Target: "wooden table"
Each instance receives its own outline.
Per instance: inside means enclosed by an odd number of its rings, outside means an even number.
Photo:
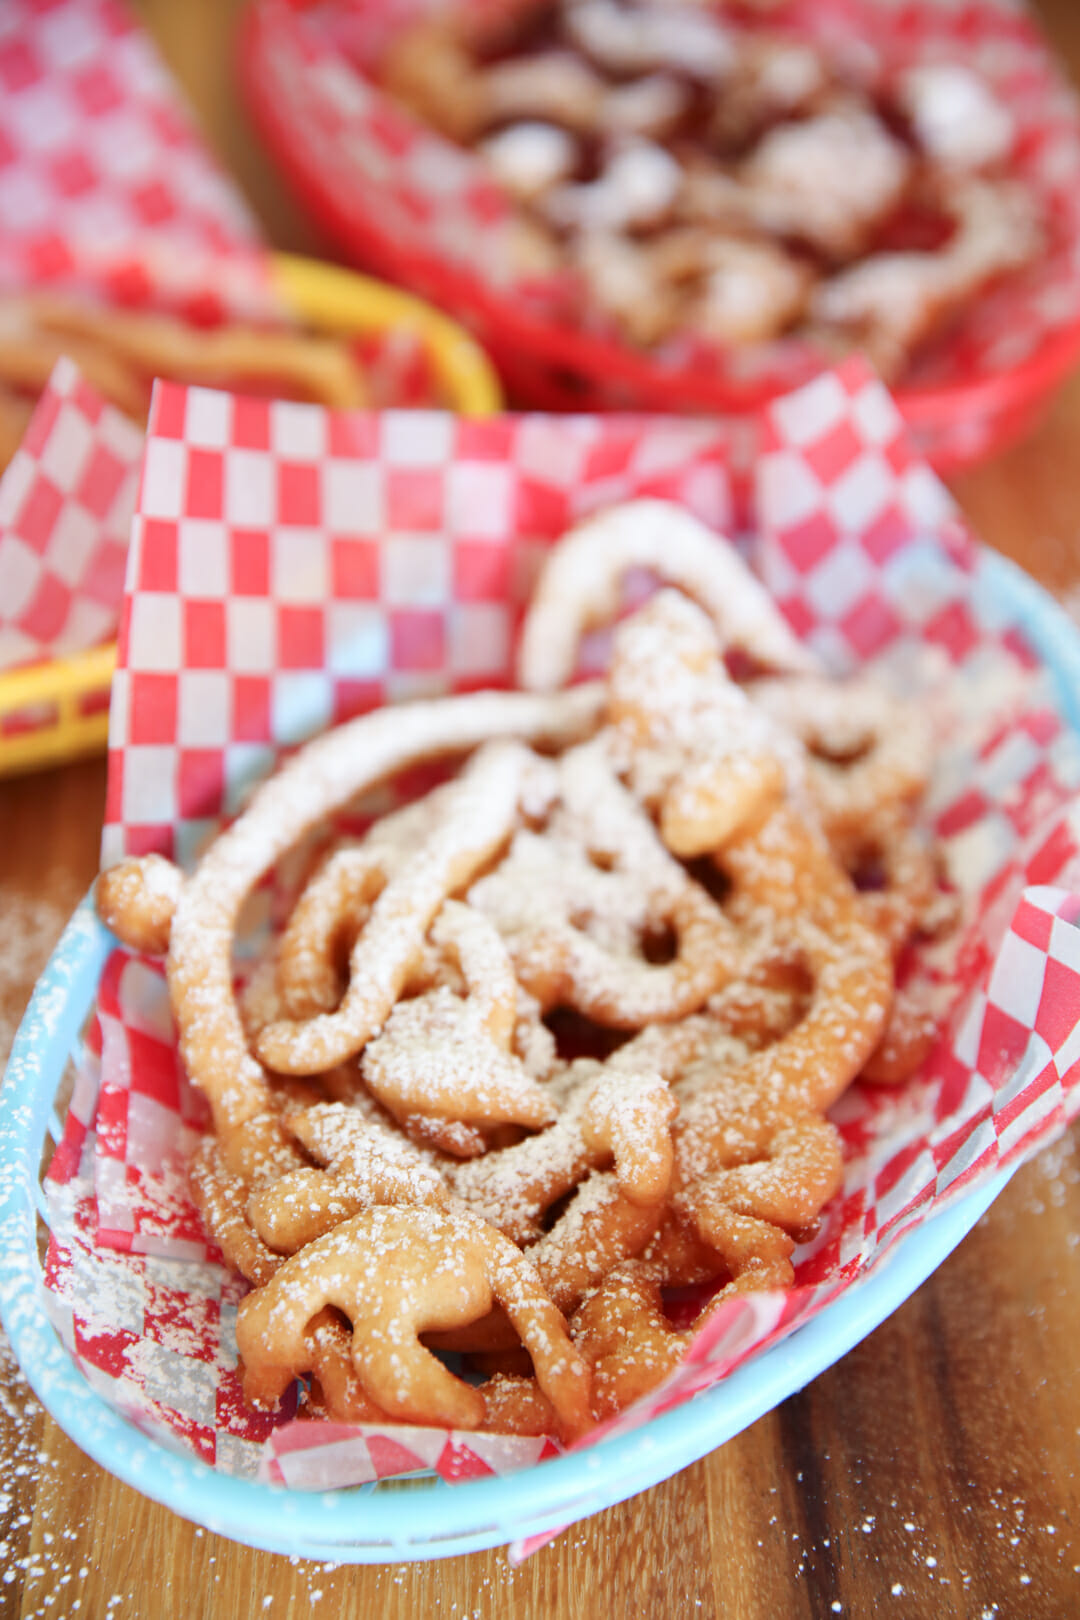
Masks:
[[[233,1545],[183,1522],[100,1471],[42,1414],[6,1355],[0,1360],[0,1513],[0,1614],[93,1620],[339,1615],[458,1620],[641,1616],[653,1620],[781,1620],[838,1615],[1058,1620],[1080,1613],[1080,1486],[1076,1466],[1080,1412],[1080,1137],[1075,1133],[1023,1170],[947,1263],[908,1303],[840,1364],[732,1442],[661,1486],[579,1525],[516,1572],[499,1551],[435,1563],[373,1568],[307,1566]],[[104,766],[91,762],[0,785],[0,1060],[47,951],[95,871],[104,784]],[[1065,390],[1046,424],[1031,441],[955,483],[978,531],[1060,594],[1080,587],[1080,379]],[[311,251],[319,245],[281,192],[229,89],[228,42],[235,7],[216,0],[142,0],[138,7],[202,115],[210,142],[242,182],[277,245]],[[1047,27],[1080,74],[1080,9],[1070,0],[1041,0]]]

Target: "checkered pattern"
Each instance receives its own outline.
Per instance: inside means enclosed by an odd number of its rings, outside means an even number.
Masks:
[[[0,668],[81,651],[115,634],[126,567],[127,547],[143,443],[142,431],[99,397],[68,360],[60,360],[37,407],[23,442],[0,480]]]
[[[260,1478],[296,1489],[333,1489],[336,1485],[353,1486],[418,1471],[432,1471],[449,1484],[510,1473],[560,1454],[561,1447],[547,1439],[438,1430],[391,1424],[379,1429],[331,1424],[300,1423],[276,1427],[267,1440],[260,1467]]]
[[[111,303],[166,303],[204,321],[269,309],[268,279],[257,226],[234,186],[217,170],[148,38],[133,24],[120,0],[8,0],[0,11],[0,290],[14,292],[47,284],[93,291]]]
[[[375,88],[370,76],[390,37],[437,0],[359,8],[334,0],[302,11],[283,0],[258,0],[245,42],[244,82],[271,144],[293,179],[358,260],[440,302],[479,332],[522,397],[550,404],[560,387],[551,367],[573,370],[580,406],[670,409],[673,379],[681,379],[685,398],[746,403],[793,388],[817,367],[801,343],[731,351],[680,340],[642,364],[611,339],[591,330],[588,348],[568,334],[579,299],[562,277],[542,284],[515,279],[507,242],[508,199],[496,190],[481,162],[438,137]],[[885,75],[918,61],[961,60],[977,69],[1011,110],[1017,126],[1015,171],[1034,191],[1049,226],[1049,246],[1037,263],[977,303],[910,376],[910,388],[951,390],[1013,375],[1035,357],[1050,358],[1063,336],[1070,345],[1080,314],[1080,110],[1033,21],[1011,0],[946,5],[937,0],[808,0],[785,9],[785,20],[824,44],[846,45],[857,34],[869,62]],[[1015,432],[1035,396],[1018,382],[1015,395],[1009,388],[959,404],[945,400],[928,414],[924,399],[915,418],[919,440],[926,452],[967,461],[987,453],[997,433]],[[1053,381],[1049,375],[1033,391],[1040,395]]]
[[[157,1432],[170,1449],[178,1445],[223,1471],[250,1477],[257,1471],[264,1440],[277,1420],[248,1411],[241,1398],[233,1327],[242,1287],[224,1267],[157,1260],[131,1254],[111,1254],[95,1241],[97,1213],[93,1184],[80,1177],[49,1189],[50,1235],[44,1268],[46,1301],[53,1324],[90,1386],[142,1429]]]
[[[164,977],[161,967],[116,951],[110,959],[100,985],[98,1012],[102,1034],[102,1082],[97,1104],[94,1175],[97,1200],[96,1242],[111,1248],[192,1260],[221,1259],[216,1248],[208,1243],[189,1191],[186,1167],[208,1119],[205,1101],[190,1085],[180,1063]]]
[[[45,1183],[49,1191],[64,1187],[78,1179],[92,1184],[97,1104],[101,1081],[101,1022],[95,1012],[92,1018],[76,1066],[75,1080],[60,1136],[46,1172]]]
[[[863,360],[855,358],[770,406],[764,416],[756,480],[762,576],[794,626],[803,633],[831,666],[849,672],[909,633],[940,646],[957,662],[983,644],[967,604],[978,553],[950,496],[914,451],[897,407]],[[925,568],[912,579],[912,541],[931,536],[938,554],[929,595]]]
[[[183,856],[223,807],[230,810],[277,746],[292,744],[327,724],[389,699],[510,682],[514,631],[542,548],[587,510],[638,494],[670,495],[687,503],[715,528],[728,527],[734,500],[726,431],[703,423],[531,417],[472,421],[437,412],[329,415],[314,406],[237,399],[204,390],[163,384],[157,391],[146,454],[143,495],[133,530],[132,595],[127,603],[112,707],[105,857],[156,849]]]
[[[403,243],[460,264],[483,265],[485,275],[505,285],[509,280],[511,205],[475,158],[416,122],[344,59],[318,28],[311,26],[290,7],[273,1],[254,16],[246,36],[250,67],[257,76],[259,95],[293,131],[303,130],[303,150],[296,155],[304,170],[324,170],[356,231],[365,232],[374,207],[382,229]]]
[[[235,801],[246,772],[349,703],[507,677],[513,629],[541,548],[576,515],[635,492],[676,494],[718,525],[731,513],[738,462],[725,435],[695,423],[522,417],[467,423],[437,413],[331,416],[314,408],[250,404],[188,388],[161,389],[146,461],[114,719],[106,849],[189,848]],[[1051,683],[997,594],[986,590],[981,553],[902,438],[883,390],[851,367],[776,408],[758,470],[756,557],[799,626],[841,664],[869,668],[928,708],[940,727],[931,809],[968,917],[947,950],[937,945],[913,968],[943,992],[943,1034],[925,1069],[901,1094],[855,1086],[834,1111],[845,1145],[845,1186],[815,1241],[797,1252],[796,1288],[786,1295],[733,1300],[700,1337],[670,1381],[611,1428],[630,1429],[709,1386],[828,1304],[879,1260],[904,1232],[991,1172],[1031,1153],[1080,1110],[1080,819],[1071,809],[1080,780],[1080,744],[1063,723]],[[199,1126],[173,1051],[159,970],[120,952],[108,964],[99,996],[103,1081],[88,1149],[88,1092],[59,1167],[91,1166],[97,1197],[83,1230],[112,1268],[162,1265],[130,1251],[151,1242],[160,1254],[190,1255],[190,1229],[176,1218],[175,1183],[162,1173],[161,1142]],[[454,1478],[497,1465],[473,1444],[462,1454],[453,1435],[379,1430],[298,1432],[282,1427],[263,1461],[265,1476],[315,1488],[426,1465]],[[109,1332],[83,1338],[108,1365],[143,1368],[140,1333],[122,1296]],[[886,635],[852,631],[867,620],[820,581],[856,573]],[[236,1412],[224,1362],[227,1419],[213,1430],[219,1466]],[[87,1312],[69,1268],[55,1267],[68,1306]],[[161,775],[154,816],[142,811],[155,766]],[[212,1313],[218,1282],[188,1306]],[[454,626],[474,610],[467,644]],[[189,1442],[207,1449],[206,1423]],[[191,1424],[190,1400],[174,1423]]]
[[[11,0],[0,9],[0,296],[49,287],[115,304],[170,310],[204,325],[224,318],[275,319],[281,315],[256,225],[234,186],[216,169],[149,40],[136,28],[120,0]],[[76,653],[116,634],[142,434],[103,403],[67,364],[60,365],[38,407],[25,440],[0,484],[0,668]],[[37,710],[4,715],[4,733],[33,729],[55,718]]]

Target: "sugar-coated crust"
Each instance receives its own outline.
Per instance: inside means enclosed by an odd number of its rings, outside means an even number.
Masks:
[[[522,668],[540,688],[570,678],[581,632],[613,613],[625,571],[650,566],[664,585],[615,629],[606,679],[570,691],[452,697],[371,714],[305,747],[267,784],[188,876],[154,857],[124,863],[100,881],[98,906],[130,948],[164,952],[183,1061],[212,1106],[213,1126],[193,1158],[191,1186],[209,1233],[252,1285],[237,1330],[248,1401],[272,1408],[295,1376],[309,1380],[304,1412],[347,1422],[401,1422],[574,1438],[653,1387],[730,1295],[792,1284],[796,1246],[814,1233],[843,1179],[840,1139],[826,1113],[857,1077],[895,1085],[923,1059],[935,1024],[920,980],[896,989],[896,966],[914,940],[948,927],[952,906],[917,814],[931,765],[920,718],[867,683],[825,678],[732,549],[668,502],[642,501],[591,519],[555,548],[526,624]],[[350,838],[338,818],[353,796],[409,766],[463,755],[456,776]],[[234,933],[253,887],[294,875],[287,917],[234,989]],[[675,1331],[664,1314],[664,1288],[703,1283],[716,1291],[692,1329]],[[436,1357],[449,1349],[475,1358],[484,1386],[462,1384]],[[738,682],[724,660],[733,647],[774,673]]]

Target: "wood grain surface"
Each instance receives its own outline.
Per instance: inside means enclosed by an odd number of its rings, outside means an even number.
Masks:
[[[50,1620],[185,1620],[339,1616],[411,1620],[599,1620],[637,1615],[653,1620],[823,1620],[879,1614],[903,1620],[1059,1620],[1080,1614],[1080,1136],[1075,1132],[1021,1172],[966,1241],[906,1305],[837,1366],[729,1444],[664,1484],[575,1527],[517,1571],[500,1551],[411,1566],[332,1568],[250,1551],[194,1528],[101,1472],[42,1414],[3,1346],[0,1352],[0,1614]],[[104,786],[104,766],[95,761],[0,785],[0,1062],[6,1055],[17,1019],[62,924],[95,872]],[[979,532],[1057,593],[1080,601],[1080,379],[1064,390],[1041,430],[1025,444],[956,481],[955,489]],[[313,252],[320,247],[261,155],[232,88],[229,45],[238,8],[229,0],[141,0],[137,7],[193,101],[212,147],[242,184],[276,245]],[[1075,75],[1080,76],[1080,7],[1075,0],[1043,0],[1038,8]]]

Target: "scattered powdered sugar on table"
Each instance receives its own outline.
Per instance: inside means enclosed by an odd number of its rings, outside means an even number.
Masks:
[[[0,1330],[0,1614],[18,1614],[26,1620],[120,1620],[121,1614],[144,1620],[139,1591],[90,1596],[98,1572],[90,1552],[91,1528],[83,1523],[66,1521],[72,1489],[80,1479],[91,1492],[96,1468],[64,1439],[51,1443],[45,1428],[45,1415],[17,1363],[7,1338]],[[314,1606],[326,1596],[327,1576],[350,1573],[337,1565],[290,1558],[288,1562],[307,1588],[296,1593],[297,1601]],[[197,1527],[193,1534],[218,1548],[200,1579],[212,1586],[221,1584],[229,1558],[229,1544]],[[49,1473],[65,1482],[54,1501]]]
[[[7,1602],[6,1591],[29,1566],[28,1552],[31,1520],[29,1504],[48,1459],[41,1445],[42,1411],[20,1371],[7,1338],[0,1329],[0,1570],[0,1610]]]
[[[1047,1147],[1034,1162],[1032,1180],[1037,1172],[1040,1184],[1029,1195],[1025,1208],[1035,1215],[1044,1215],[1046,1208],[1059,1209],[1065,1206],[1069,1197],[1069,1189],[1080,1185],[1080,1161],[1075,1133],[1068,1133]],[[1080,1243],[1080,1231],[1070,1231],[1065,1238],[1069,1248],[1074,1250]]]
[[[10,886],[0,885],[0,1066],[6,1064],[29,993],[59,936],[72,906],[47,898],[26,896]]]
[[[794,1515],[789,1504],[784,1520],[775,1510],[767,1520],[766,1535],[756,1538],[756,1548],[776,1559],[791,1554],[795,1581],[804,1581],[822,1600],[839,1581],[857,1581],[860,1591],[867,1588],[859,1569],[869,1559],[881,1572],[871,1578],[879,1596],[907,1600],[884,1611],[893,1614],[936,1612],[959,1620],[971,1617],[1024,1617],[1067,1612],[1043,1606],[1061,1596],[1065,1583],[1046,1589],[1029,1566],[1045,1566],[1051,1557],[1067,1574],[1080,1575],[1079,1549],[1068,1544],[1069,1508],[1064,1505],[1055,1519],[1034,1515],[1022,1499],[1002,1484],[981,1495],[976,1480],[968,1480],[948,1507],[954,1532],[941,1541],[931,1540],[918,1510],[896,1495],[889,1500],[888,1511],[859,1515],[838,1534],[816,1538],[789,1529]],[[990,1554],[979,1556],[981,1542],[992,1534],[1002,1546],[1007,1577],[999,1598],[976,1609],[978,1586],[989,1577],[1000,1579],[1001,1559],[994,1574]],[[873,1476],[876,1462],[856,1456],[851,1461],[851,1484],[857,1496],[864,1465]],[[832,1599],[829,1613],[859,1615],[863,1608]],[[964,1522],[978,1511],[982,1522],[968,1527]],[[783,1487],[771,1486],[768,1498],[779,1498]],[[820,1462],[828,1465],[830,1453],[821,1452]],[[939,1505],[933,1504],[934,1518],[941,1519]]]

